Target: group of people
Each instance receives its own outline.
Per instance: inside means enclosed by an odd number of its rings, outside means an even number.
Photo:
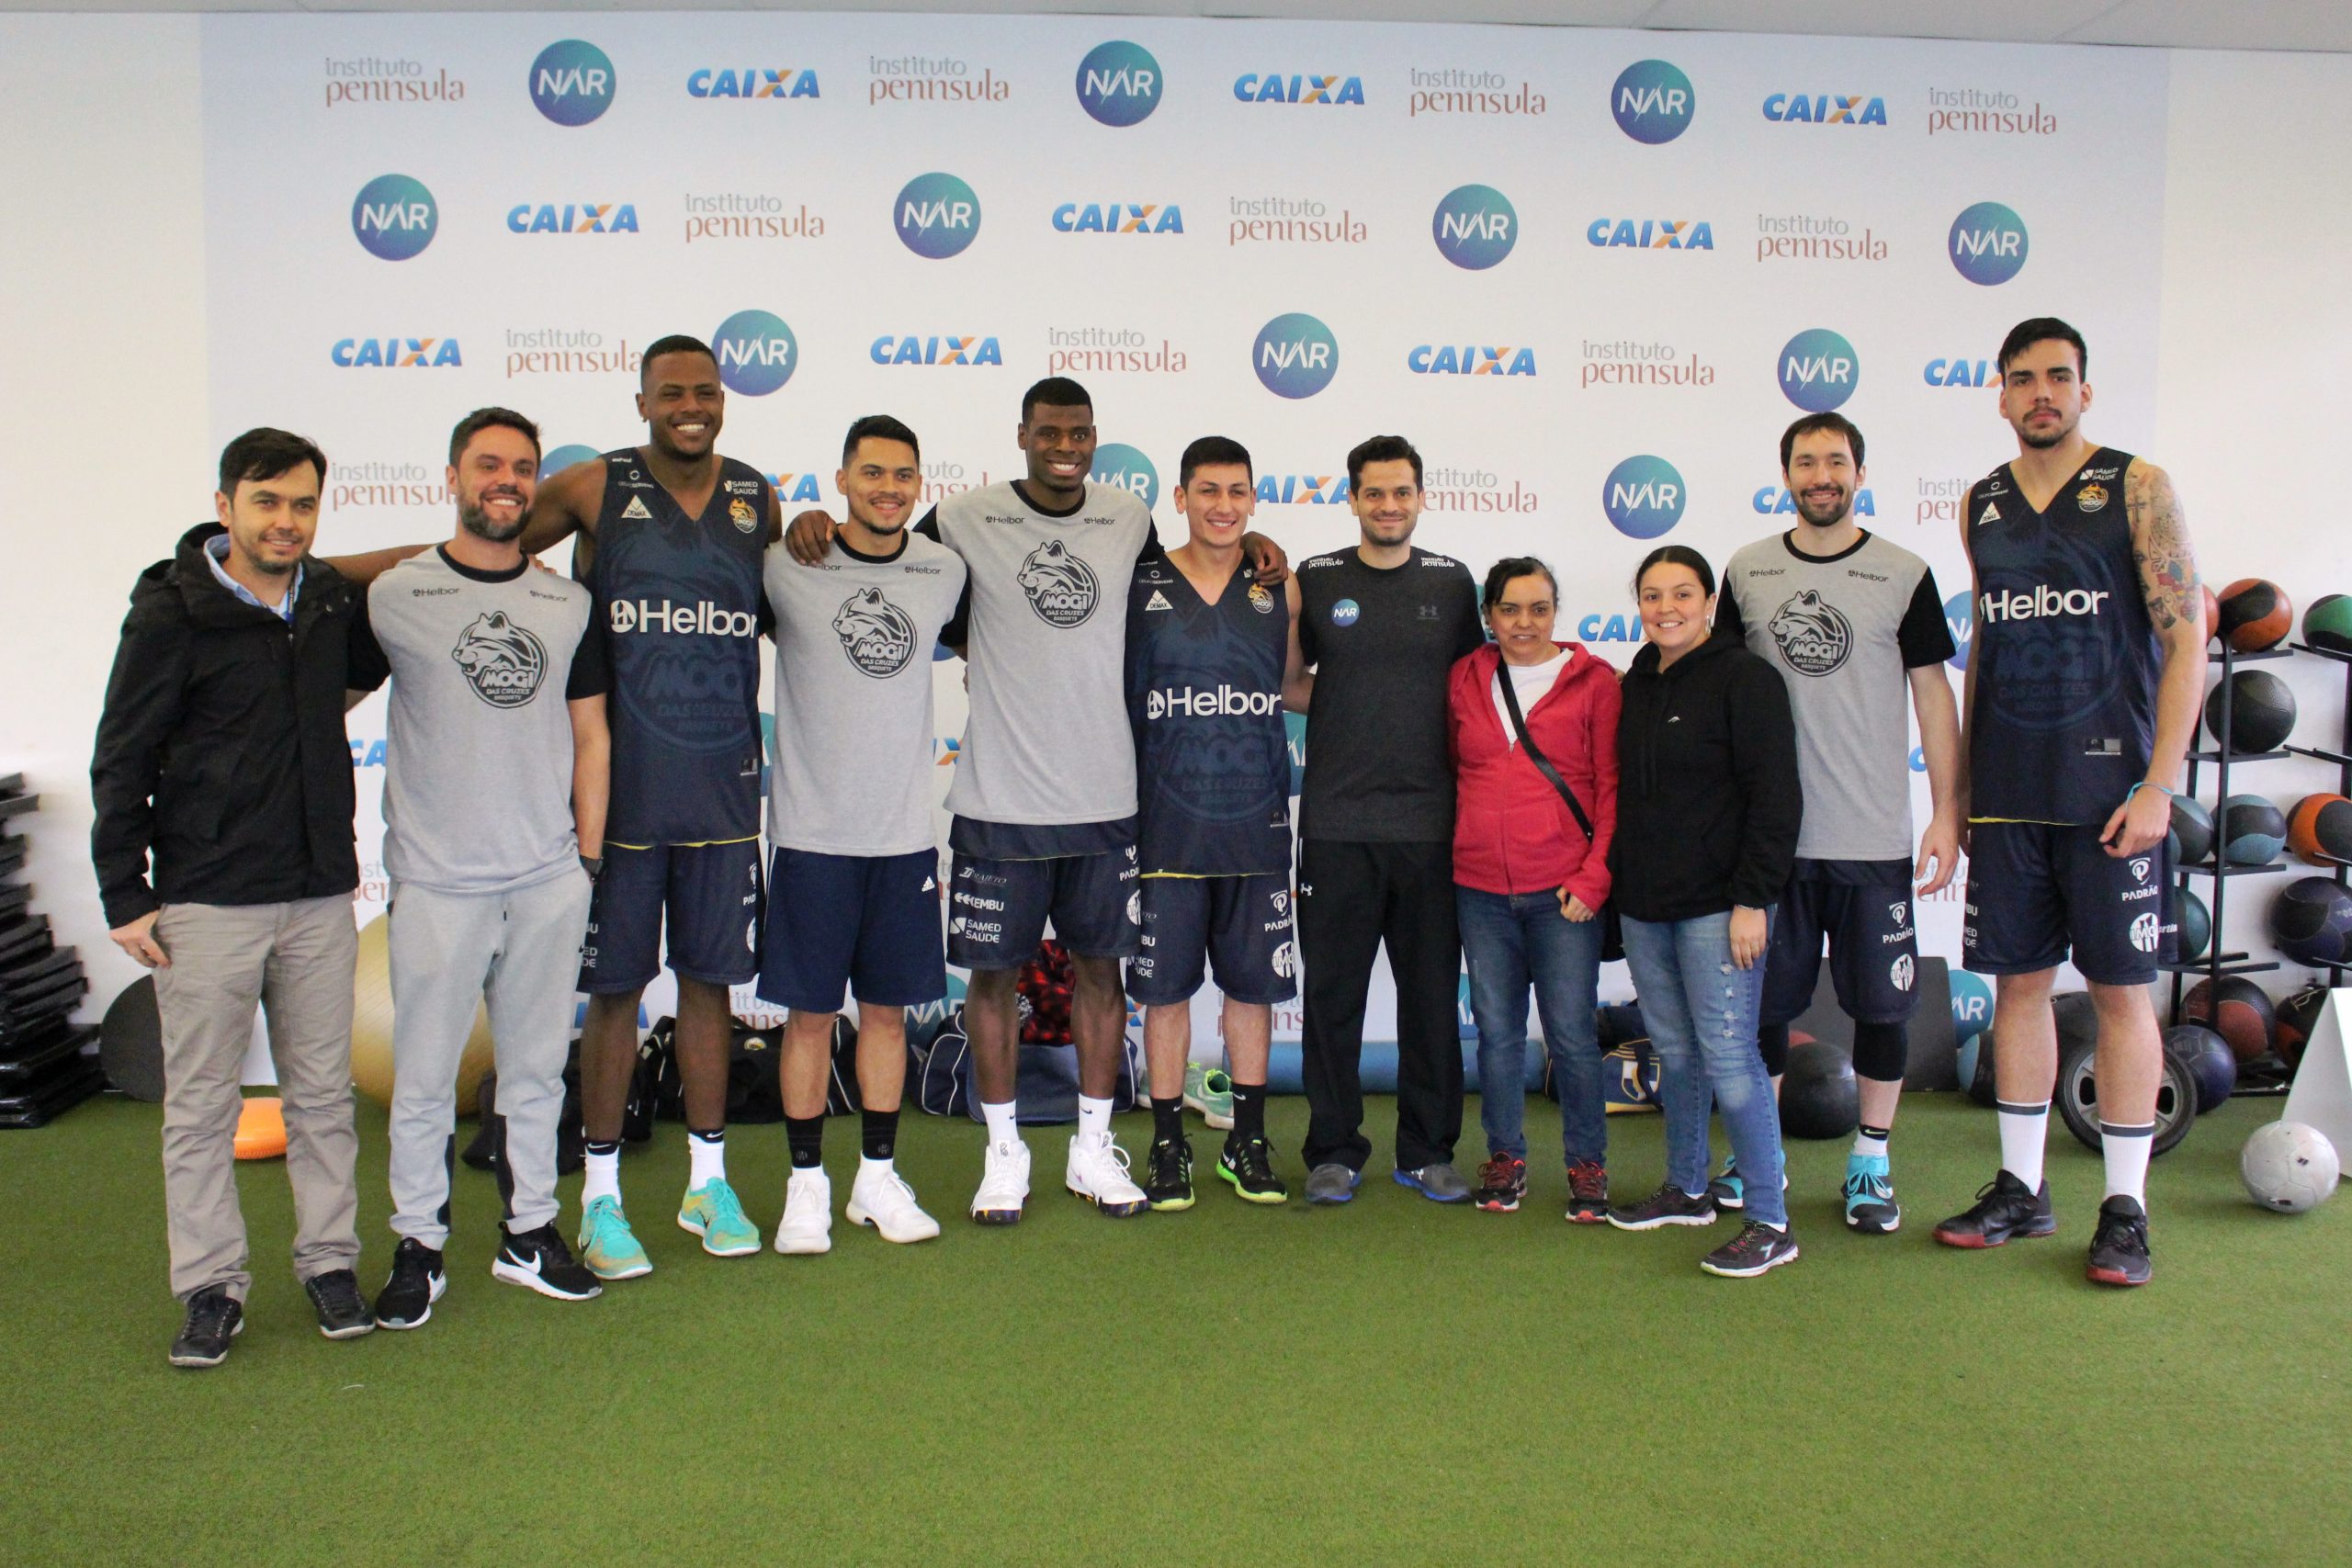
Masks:
[[[2074,328],[2041,317],[2003,344],[2001,404],[2018,454],[1974,487],[1962,525],[1980,599],[1963,703],[1942,674],[1953,643],[1927,564],[1855,523],[1864,436],[1836,412],[1798,419],[1779,449],[1800,523],[1713,566],[1686,546],[1651,550],[1633,581],[1645,640],[1625,674],[1555,633],[1557,579],[1533,557],[1498,561],[1479,589],[1462,562],[1415,547],[1423,464],[1405,438],[1376,435],[1348,455],[1358,545],[1297,563],[1250,526],[1257,491],[1250,453],[1221,435],[1185,447],[1173,498],[1186,537],[1167,548],[1139,497],[1089,481],[1097,440],[1091,396],[1062,377],[1029,388],[1015,431],[1023,477],[946,498],[924,513],[917,433],[882,414],[849,426],[837,480],[844,510],[790,518],[757,469],[718,453],[725,394],[708,347],[672,336],[645,351],[637,403],[648,438],[541,479],[537,428],[503,408],[459,421],[447,457],[458,525],[444,543],[324,559],[311,553],[326,458],[299,435],[253,430],[222,452],[215,513],[136,584],[96,743],[94,859],[114,940],[155,974],[165,1054],[164,1168],[181,1367],[225,1358],[251,1280],[231,1153],[252,1010],[266,1008],[288,1125],[297,1269],[330,1338],[423,1325],[445,1288],[458,1063],[476,1006],[487,1000],[496,1045],[500,1280],[573,1301],[652,1268],[624,1208],[617,1157],[643,987],[670,964],[691,1169],[676,1221],[721,1258],[763,1247],[725,1168],[729,987],[747,982],[789,1011],[781,1066],[790,1168],[774,1249],[828,1251],[835,1204],[821,1157],[826,1078],[843,996],[855,998],[861,1156],[843,1213],[894,1243],[939,1234],[894,1164],[908,1007],[933,1001],[961,966],[985,1146],[972,1219],[1016,1223],[1032,1189],[1016,1089],[1019,970],[1049,928],[1070,953],[1080,1097],[1064,1186],[1113,1216],[1193,1204],[1193,1155],[1182,1122],[1194,993],[1214,975],[1233,1089],[1216,1178],[1259,1204],[1290,1198],[1263,1122],[1272,1008],[1304,993],[1305,1199],[1345,1204],[1369,1159],[1359,1066],[1370,976],[1385,945],[1397,988],[1396,1181],[1435,1201],[1512,1212],[1529,1190],[1521,1103],[1532,992],[1561,1096],[1568,1219],[1635,1230],[1746,1219],[1702,1267],[1739,1278],[1795,1261],[1773,1094],[1824,953],[1854,1033],[1862,1115],[1842,1188],[1844,1223],[1869,1235],[1900,1226],[1888,1153],[1918,986],[1914,901],[1949,884],[1970,845],[1967,961],[1997,979],[2001,1170],[1939,1240],[1980,1247],[2054,1230],[2040,1155],[2055,1066],[2050,982],[2070,953],[2098,1000],[2107,1186],[2088,1274],[2111,1284],[2149,1278],[2143,1189],[2160,1049],[2148,993],[2167,806],[2200,699],[2204,638],[2185,528],[2163,471],[2083,437],[2086,350]],[[395,1081],[390,1124],[394,1259],[372,1304],[360,1290],[349,1056],[356,871],[345,707],[390,682],[384,808]],[[1657,1055],[1668,1161],[1655,1192],[1611,1202],[1594,995],[1619,940]],[[965,659],[970,713],[953,774],[945,872],[931,825],[933,647]],[[588,993],[580,1068],[586,1165],[575,1249],[557,1226],[556,1150],[573,989]],[[1112,1137],[1128,998],[1142,1008],[1154,1129],[1140,1171]],[[1457,1170],[1464,1084],[1453,1000],[1465,959],[1479,1040],[1485,1162]],[[759,637],[774,641],[776,733],[762,864]],[[1908,715],[1916,714],[1935,811],[1914,852]],[[1294,859],[1286,711],[1308,722]],[[570,538],[574,581],[530,559]],[[1731,1145],[1713,1172],[1711,1105]]]

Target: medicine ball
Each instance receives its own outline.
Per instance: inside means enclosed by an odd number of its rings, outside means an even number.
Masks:
[[[1829,1139],[1849,1135],[1860,1122],[1859,1088],[1849,1055],[1835,1046],[1817,1041],[1792,1043],[1780,1097],[1780,1121],[1784,1136],[1814,1139]]]
[[[2352,596],[2333,592],[2317,600],[2307,610],[2302,621],[2304,641],[2312,647],[2352,655]]]
[[[2297,1067],[2305,1045],[2316,1027],[2317,1021],[2330,992],[2324,982],[2314,981],[2277,1004],[2274,1044],[2279,1057],[2290,1071]]]
[[[2294,626],[2292,606],[2285,593],[2275,584],[2260,579],[2244,579],[2228,584],[2219,595],[2221,633],[2238,652],[2262,651],[2274,647],[2285,639]]]
[[[2270,935],[2281,953],[2294,962],[2313,966],[2340,965],[2352,959],[2352,891],[2324,876],[2307,876],[2294,881],[2279,891],[2270,906],[2267,922]]]
[[[2204,1024],[2221,1033],[2242,1065],[2259,1058],[2272,1048],[2277,1016],[2271,999],[2256,984],[2241,976],[2222,976],[2218,984],[2210,979],[2199,982],[2182,998],[2180,1016],[2188,1021]]]
[[[2183,964],[2192,963],[2204,955],[2211,940],[2210,912],[2201,897],[2190,888],[2176,886],[2166,891],[2168,925],[2172,934],[2173,947],[2169,962]]]
[[[2218,600],[2211,585],[2201,585],[2202,604],[2202,625],[2209,643],[2220,635],[2220,611]]]
[[[2278,857],[2284,847],[2287,831],[2286,819],[2273,802],[2258,795],[2244,794],[2230,796],[2221,803],[2218,830],[2222,858],[2233,864],[2267,865]]]
[[[2177,866],[2206,863],[2213,857],[2215,829],[2211,815],[2202,804],[2188,795],[2177,795],[2171,798],[2171,864]]]
[[[2322,793],[2304,796],[2288,814],[2288,846],[2307,863],[2325,866],[2352,860],[2352,800],[2338,795]]]
[[[2217,682],[2205,703],[2206,728],[2217,743],[2233,754],[2256,754],[2275,750],[2288,739],[2296,722],[2297,707],[2292,693],[2279,678],[2264,670],[2233,671],[2227,682]],[[2226,737],[2222,729],[2224,690],[2230,694],[2229,730]]]
[[[2199,1113],[2208,1112],[2227,1100],[2234,1089],[2237,1077],[2236,1056],[2225,1041],[2211,1029],[2198,1024],[2182,1024],[2165,1031],[2163,1040],[2165,1050],[2182,1061],[2196,1085]]]

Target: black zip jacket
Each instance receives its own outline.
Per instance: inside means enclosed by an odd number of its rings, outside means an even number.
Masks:
[[[1616,838],[1611,847],[1612,898],[1622,915],[1650,922],[1676,921],[1721,913],[1736,905],[1761,908],[1777,903],[1792,869],[1803,809],[1792,712],[1781,675],[1735,638],[1713,635],[1661,672],[1656,645],[1642,647],[1623,681],[1619,743],[1620,781]]]
[[[96,738],[91,773],[95,814],[91,850],[107,920],[118,928],[169,902],[250,905],[347,894],[356,886],[352,762],[344,721],[345,689],[381,683],[351,668],[352,645],[374,646],[353,633],[360,591],[323,562],[307,555],[293,623],[236,597],[216,579],[203,554],[206,542],[225,530],[209,522],[185,534],[173,558],[143,570],[133,588]]]

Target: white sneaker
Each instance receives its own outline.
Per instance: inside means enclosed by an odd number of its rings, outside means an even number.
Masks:
[[[829,1252],[831,1213],[829,1177],[819,1168],[793,1171],[788,1180],[784,1211],[774,1238],[774,1249],[782,1255],[816,1255]]]
[[[1095,1204],[1104,1214],[1125,1217],[1148,1208],[1148,1196],[1130,1179],[1126,1152],[1107,1136],[1092,1147],[1086,1146],[1088,1139],[1083,1134],[1071,1136],[1066,1175],[1066,1186],[1073,1193]]]
[[[941,1233],[938,1222],[921,1209],[910,1184],[886,1161],[862,1161],[845,1210],[850,1223],[873,1226],[886,1242],[912,1243],[934,1238]]]
[[[1011,1224],[1018,1222],[1030,1190],[1031,1153],[1025,1142],[1017,1138],[990,1144],[986,1154],[983,1179],[970,1205],[973,1221],[984,1224]]]

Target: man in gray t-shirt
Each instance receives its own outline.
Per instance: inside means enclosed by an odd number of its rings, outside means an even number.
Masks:
[[[587,587],[532,568],[517,543],[537,481],[537,427],[512,411],[484,408],[461,420],[452,436],[447,477],[460,521],[449,542],[402,561],[373,581],[359,636],[372,636],[391,678],[385,793],[385,858],[393,888],[389,924],[395,1086],[390,1115],[392,1228],[401,1239],[375,1311],[384,1328],[420,1327],[444,1288],[449,1168],[458,1066],[479,1006],[486,1000],[495,1044],[495,1129],[505,1211],[492,1276],[562,1300],[583,1300],[601,1292],[594,1275],[574,1259],[557,1228],[556,1162],[573,993],[609,789],[605,646]]]
[[[1714,635],[1738,637],[1783,674],[1793,711],[1805,807],[1793,871],[1772,925],[1758,1042],[1776,1089],[1786,1066],[1791,1022],[1810,1006],[1826,938],[1839,1005],[1854,1021],[1853,1064],[1860,1085],[1860,1122],[1843,1187],[1846,1224],[1860,1234],[1889,1234],[1900,1226],[1886,1150],[1907,1060],[1907,1021],[1917,1006],[1915,898],[1939,892],[1956,874],[1959,822],[1953,807],[1959,750],[1957,707],[1942,664],[1955,650],[1931,570],[1917,556],[1859,527],[1853,509],[1865,478],[1862,434],[1840,415],[1829,412],[1799,418],[1781,437],[1781,458],[1800,525],[1744,547],[1724,569]],[[1936,815],[1913,858],[1906,696],[1917,717]],[[1744,1186],[1734,1166],[1713,1186],[1717,1206],[1745,1207]]]
[[[873,414],[850,426],[836,482],[847,501],[847,518],[825,558],[806,564],[774,544],[763,559],[763,588],[775,619],[776,734],[769,807],[772,865],[759,995],[790,1010],[784,1036],[783,1094],[792,1171],[774,1246],[779,1253],[818,1254],[830,1250],[831,1189],[820,1160],[832,1032],[846,986],[859,1002],[856,1051],[864,1151],[846,1213],[895,1243],[930,1239],[939,1231],[894,1168],[894,1149],[906,1057],[904,1008],[934,1000],[944,993],[937,851],[933,825],[933,649],[964,594],[966,563],[953,552],[907,528],[922,481],[916,434],[894,418]]]

